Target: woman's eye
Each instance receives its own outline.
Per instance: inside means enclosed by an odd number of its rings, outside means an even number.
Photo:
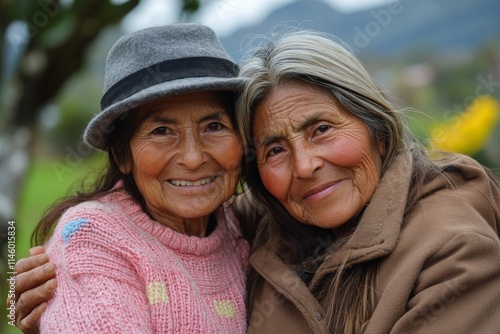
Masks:
[[[321,134],[326,132],[332,127],[327,125],[326,125],[322,125],[317,128],[316,129],[315,134]]]
[[[207,130],[210,131],[220,131],[223,127],[223,125],[219,122],[213,122],[209,124],[208,123]]]
[[[268,156],[274,156],[284,151],[285,150],[281,147],[275,147],[271,148],[268,152]]]
[[[170,129],[167,127],[166,127],[162,126],[164,127],[159,127],[154,129],[152,132],[155,135],[164,135],[170,133]]]

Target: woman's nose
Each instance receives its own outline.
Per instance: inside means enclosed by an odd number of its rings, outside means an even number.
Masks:
[[[188,168],[194,170],[201,166],[206,160],[205,151],[203,143],[201,139],[197,136],[188,133],[181,141],[182,141],[178,158],[178,163],[182,164]]]
[[[315,171],[321,168],[323,164],[323,160],[318,156],[317,151],[311,144],[302,144],[296,145],[293,149],[293,170],[295,177],[300,178],[308,178],[312,177]]]

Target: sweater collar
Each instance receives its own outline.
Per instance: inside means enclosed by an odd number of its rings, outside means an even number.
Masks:
[[[227,223],[228,219],[233,222],[234,218],[228,209],[226,204],[221,205],[213,214],[216,221],[215,229],[206,237],[189,236],[176,231],[151,219],[133,199],[122,187],[122,183],[118,182],[114,189],[118,190],[102,199],[110,205],[117,205],[127,218],[127,221],[136,226],[146,233],[143,237],[150,236],[169,248],[180,253],[189,254],[199,256],[204,256],[215,253],[224,243],[229,234]]]

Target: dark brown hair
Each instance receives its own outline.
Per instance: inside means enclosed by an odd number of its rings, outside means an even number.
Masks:
[[[116,120],[113,126],[113,131],[109,134],[107,139],[109,144],[107,154],[108,158],[101,172],[88,189],[79,191],[74,195],[67,197],[56,203],[46,211],[32,233],[31,241],[32,245],[39,245],[45,243],[50,236],[56,223],[64,212],[69,208],[84,202],[89,201],[96,200],[110,193],[120,190],[115,187],[118,181],[123,181],[123,188],[144,208],[144,200],[136,186],[131,174],[123,174],[120,170],[119,165],[131,159],[130,141],[137,128],[139,123],[131,121],[129,115],[127,114]]]

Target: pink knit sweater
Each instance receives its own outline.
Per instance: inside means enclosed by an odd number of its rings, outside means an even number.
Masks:
[[[151,220],[125,192],[121,191],[107,196],[98,201],[87,202],[69,209],[62,217],[47,245],[47,254],[57,266],[58,288],[41,320],[40,329],[42,333],[242,333],[246,331],[245,286],[248,267],[248,244],[240,237],[239,226],[230,210],[225,205],[216,211],[217,227],[208,237],[201,238],[184,235]]]

